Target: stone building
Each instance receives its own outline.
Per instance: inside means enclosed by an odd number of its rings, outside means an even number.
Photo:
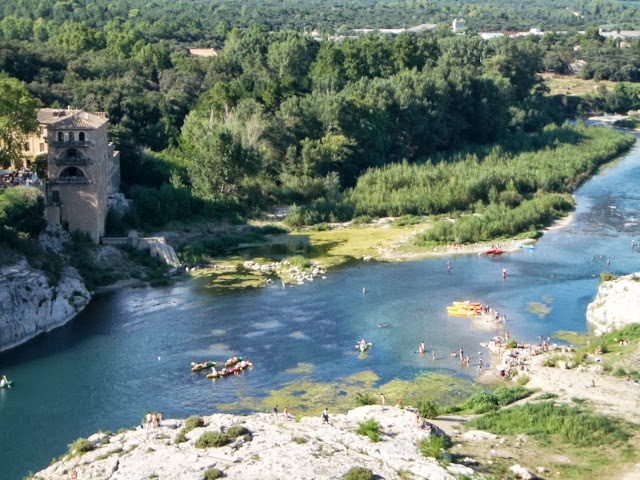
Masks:
[[[88,233],[93,241],[97,243],[104,234],[108,207],[107,202],[108,196],[119,191],[120,169],[119,153],[107,139],[108,120],[103,113],[91,113],[75,109],[59,109],[45,108],[38,111],[37,116],[40,126],[38,132],[29,138],[25,153],[34,157],[47,157],[47,169],[46,178],[41,178],[43,192],[46,199],[45,217],[49,223],[63,225],[70,231],[83,231]]]

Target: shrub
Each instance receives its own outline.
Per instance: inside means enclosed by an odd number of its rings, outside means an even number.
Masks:
[[[204,425],[204,421],[201,417],[197,416],[189,416],[185,422],[184,428],[186,434],[187,433],[192,430],[196,428],[203,427]]]
[[[627,373],[625,369],[621,367],[618,367],[614,372],[614,376],[618,377],[622,377],[627,375]]]
[[[418,402],[418,408],[420,415],[424,418],[431,419],[435,418],[440,414],[440,410],[436,403],[432,400],[428,399],[429,400],[422,400]]]
[[[204,432],[197,440],[195,444],[196,448],[222,447],[232,442],[228,435],[223,433],[217,432],[212,432]]]
[[[236,438],[245,435],[251,435],[251,432],[245,427],[241,425],[235,425],[230,427],[226,430],[226,434],[231,438]]]
[[[94,450],[94,446],[88,439],[80,438],[68,445],[68,451],[70,455],[80,455],[87,452]]]
[[[363,467],[353,467],[343,476],[343,480],[373,480],[375,477],[372,471]]]
[[[174,440],[175,443],[181,443],[186,441],[186,434],[192,430],[200,427],[204,426],[204,421],[201,417],[197,416],[191,416],[187,418],[184,426],[176,436]]]
[[[380,433],[380,426],[376,420],[372,418],[363,423],[359,424],[359,426],[356,432],[360,435],[369,437],[371,441],[375,442],[379,442],[381,440]]]
[[[605,272],[602,272],[599,276],[599,283],[603,283],[607,281],[611,281],[616,279],[617,277],[617,275]]]
[[[474,394],[461,405],[462,410],[470,410],[478,414],[494,411],[500,407],[508,405],[516,401],[531,395],[531,391],[520,386],[514,387],[501,387],[492,392],[478,392]]]
[[[208,468],[204,473],[204,480],[215,480],[223,477],[225,473],[218,469],[214,468]]]
[[[304,269],[309,268],[312,264],[312,262],[304,257],[299,255],[297,255],[292,257],[288,257],[281,262],[284,264],[288,263],[290,266],[299,268],[300,269]]]
[[[376,398],[371,394],[369,393],[363,393],[357,392],[355,395],[355,401],[358,406],[376,405]]]
[[[512,339],[507,343],[506,348],[509,349],[517,348],[517,343],[516,341]]]
[[[530,379],[528,375],[519,375],[516,382],[518,386],[523,386],[527,384],[528,383]]]
[[[419,450],[420,454],[426,457],[438,458],[442,455],[443,451],[445,451],[451,447],[451,442],[449,438],[445,436],[435,435],[433,434],[428,437],[421,440],[419,444]]]

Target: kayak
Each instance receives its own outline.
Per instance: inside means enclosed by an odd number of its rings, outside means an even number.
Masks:
[[[13,380],[9,380],[8,383],[4,384],[5,385],[0,385],[0,388],[10,388],[14,385],[14,381]]]
[[[216,361],[206,361],[208,362],[199,363],[197,364],[192,362],[192,372],[198,372],[207,369],[211,368],[211,367],[216,365]]]
[[[452,305],[447,307],[446,306],[448,315],[463,316],[477,316],[482,314],[482,305],[480,302],[460,301],[454,301]]]
[[[246,360],[243,366],[241,363],[234,364],[236,365],[232,367],[227,367],[220,370],[215,373],[212,372],[206,375],[206,378],[213,379],[223,377],[234,374],[252,366],[252,362]]]
[[[243,360],[243,357],[241,356],[235,356],[231,358],[230,358],[225,361],[225,367],[229,367],[234,365],[239,362]]]
[[[505,252],[501,249],[499,248],[495,248],[493,249],[488,250],[484,253],[487,255],[499,255]]]
[[[526,249],[533,250],[537,248],[533,245],[528,245],[524,244],[523,245],[519,245],[517,246],[522,249]]]

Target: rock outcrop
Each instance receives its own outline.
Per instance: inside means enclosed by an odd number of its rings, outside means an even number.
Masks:
[[[595,333],[599,335],[622,328],[631,323],[638,323],[640,319],[640,273],[634,273],[610,281],[606,281],[601,284],[595,299],[588,306],[586,316],[589,323],[595,327]]]
[[[0,273],[0,351],[11,348],[27,341],[42,333],[65,324],[87,305],[91,296],[76,270],[71,267],[66,267],[58,284],[51,288],[44,272],[31,268],[25,259],[16,264],[2,267]]]
[[[402,471],[410,478],[454,480],[456,473],[451,473],[435,460],[421,455],[418,450],[418,442],[425,434],[415,426],[415,413],[407,409],[367,406],[354,409],[346,414],[330,415],[330,424],[323,424],[321,417],[305,417],[297,421],[266,413],[243,416],[216,414],[203,418],[204,426],[188,432],[184,442],[176,442],[178,430],[185,422],[180,420],[164,420],[161,427],[151,428],[143,426],[116,435],[100,435],[89,437],[95,449],[80,455],[68,456],[34,475],[34,479],[49,480],[67,478],[75,470],[78,479],[132,480],[153,478],[157,479],[186,480],[203,479],[208,468],[223,471],[226,478],[241,479],[340,479],[353,467],[359,466],[370,470],[381,478],[398,478]],[[208,431],[210,436],[226,431],[235,426],[242,426],[249,432],[223,447],[196,448],[196,442]],[[380,425],[381,441],[373,443],[368,437],[355,433],[359,425],[373,417]],[[448,469],[458,468],[474,473],[468,466],[449,464]]]

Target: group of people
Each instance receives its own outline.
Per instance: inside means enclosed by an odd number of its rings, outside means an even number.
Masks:
[[[160,426],[161,426],[162,418],[162,412],[157,413],[148,411],[145,416],[145,424],[146,428],[156,428]]]
[[[283,417],[285,421],[286,421],[290,420],[290,416],[288,410],[288,409],[285,405],[283,412]],[[275,404],[272,410],[275,422],[276,421],[278,421],[278,406],[276,405]]]
[[[19,170],[5,171],[3,172],[7,172],[0,175],[0,186],[3,187],[15,186],[24,185],[29,186],[38,183],[38,178],[36,173],[26,170],[23,168]]]

